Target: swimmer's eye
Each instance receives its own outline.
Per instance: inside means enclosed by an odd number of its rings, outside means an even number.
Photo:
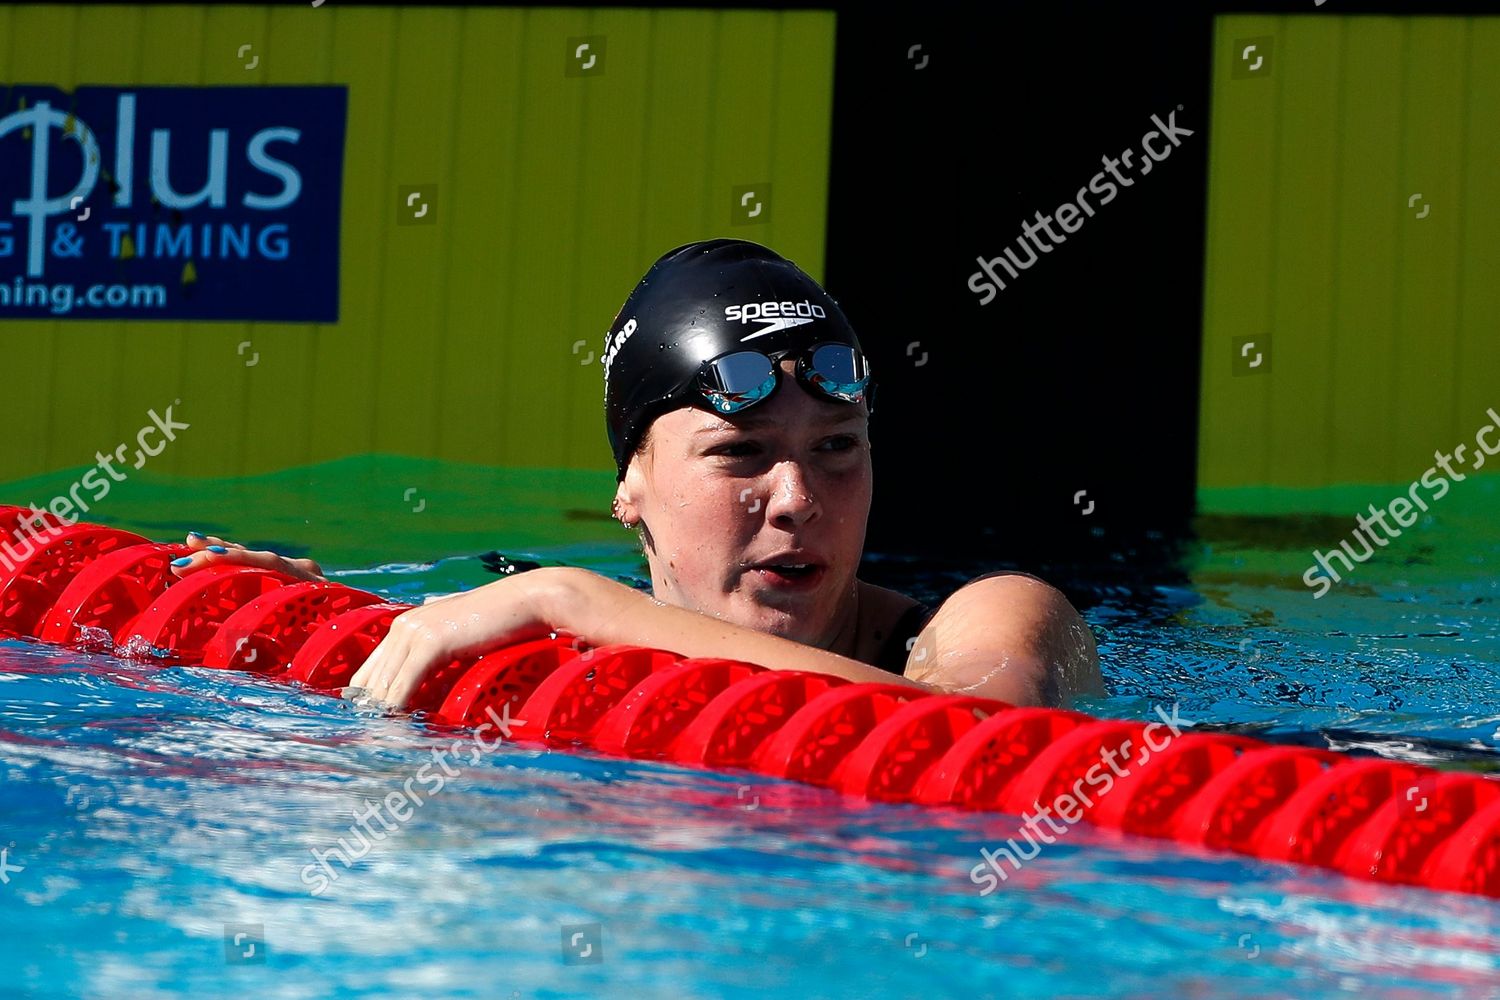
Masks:
[[[759,442],[752,440],[743,440],[726,443],[710,449],[707,454],[713,456],[721,456],[729,458],[749,458],[762,454],[763,448]],[[858,436],[845,434],[826,439],[817,445],[817,450],[831,452],[846,452],[857,448],[860,442]]]
[[[759,447],[754,441],[736,441],[715,448],[710,451],[709,455],[722,455],[728,457],[748,457],[759,453]]]
[[[852,435],[841,435],[824,442],[822,446],[828,450],[837,451],[846,451],[856,447],[858,444],[858,439]]]

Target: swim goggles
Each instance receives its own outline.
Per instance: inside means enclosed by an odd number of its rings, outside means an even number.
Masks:
[[[738,413],[770,397],[779,386],[782,373],[780,361],[795,352],[792,348],[770,353],[743,350],[732,352],[704,362],[696,377],[695,387],[714,412],[727,414]],[[841,402],[873,404],[873,391],[867,359],[858,348],[843,343],[823,343],[810,346],[797,354],[795,378],[810,394]]]

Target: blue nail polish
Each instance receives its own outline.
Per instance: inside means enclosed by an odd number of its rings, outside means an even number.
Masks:
[[[206,538],[205,534],[195,531],[191,531],[188,533],[189,537],[201,539]]]
[[[182,557],[172,561],[171,566],[185,566],[191,563],[191,557]]]
[[[218,554],[225,554],[228,550],[224,546],[216,545],[211,545],[206,547],[208,551]]]

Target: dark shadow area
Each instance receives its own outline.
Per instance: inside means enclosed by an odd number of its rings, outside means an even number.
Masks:
[[[1167,555],[1150,537],[1178,534],[1193,510],[1212,21],[1208,14],[1146,14],[1075,3],[905,14],[865,8],[842,13],[839,28],[828,284],[864,337],[881,390],[872,424],[878,482],[869,548],[963,561],[999,560],[1037,571],[1046,563],[1109,564],[1111,554],[1132,548]],[[1143,135],[1159,128],[1153,117],[1190,132],[1144,175],[1138,161]],[[992,264],[1004,288],[995,290],[975,258],[1000,258],[1008,245],[1020,264],[1014,277]],[[1094,213],[1051,220],[1052,240],[1036,218],[1079,196]],[[1114,180],[1101,159],[1128,150],[1133,157]],[[1027,221],[1039,235],[1027,247],[1018,242]]]

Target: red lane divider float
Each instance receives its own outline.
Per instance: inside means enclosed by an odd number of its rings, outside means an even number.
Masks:
[[[752,760],[752,767],[761,773],[821,785],[838,785],[837,770],[866,734],[908,702],[930,696],[924,691],[892,683],[853,683],[829,690],[810,700],[788,719],[765,742]]]
[[[13,537],[5,543],[11,550],[0,563],[0,634],[34,636],[70,581],[90,562],[116,549],[137,544],[147,544],[148,540],[132,533],[111,528],[81,523],[40,533],[23,541]]]
[[[50,643],[67,644],[86,637],[85,629],[107,632],[112,643],[122,641],[140,614],[178,578],[170,570],[171,561],[190,552],[186,545],[149,543],[119,548],[88,563],[72,579],[49,610],[37,634],[42,640]]]
[[[316,690],[336,692],[348,685],[349,681],[387,633],[396,616],[411,609],[411,605],[395,603],[378,603],[363,606],[332,617],[317,628],[295,654],[288,669],[282,676],[284,680],[300,682]]]
[[[204,646],[202,663],[205,667],[242,670],[275,675],[286,670],[295,654],[319,625],[348,610],[380,603],[377,595],[333,583],[301,581],[266,592],[232,613]]]
[[[1046,708],[1018,708],[991,716],[960,737],[913,787],[913,801],[930,805],[950,805],[979,810],[999,810],[1011,785],[1044,749],[1067,733],[1092,720],[1080,713]]]
[[[1243,755],[1269,751],[1268,745],[1251,739],[1219,734],[1186,733],[1171,742],[1143,766],[1131,767],[1127,761],[1125,773],[1115,779],[1107,795],[1102,796],[1091,814],[1091,821],[1099,825],[1121,829],[1134,834],[1162,837],[1171,836],[1177,819],[1184,809],[1211,780],[1239,760]]]
[[[908,801],[919,778],[940,761],[959,738],[976,728],[984,720],[1014,706],[996,700],[972,697],[930,698],[910,700],[894,710],[858,743],[840,765],[841,779],[838,787],[846,793],[887,801]]]
[[[625,645],[585,649],[579,640],[554,636],[451,662],[425,678],[410,704],[439,725],[499,727],[515,739],[588,747],[605,753],[711,767],[743,768],[829,787],[870,799],[1020,814],[1044,805],[1062,819],[1271,859],[1316,865],[1367,879],[1500,897],[1500,782],[1488,777],[1212,733],[1164,734],[1160,724],[1096,719],[1068,710],[1014,707],[988,699],[932,693],[893,683],[852,683],[837,677]],[[149,654],[182,663],[259,672],[331,693],[343,689],[408,606],[337,584],[300,582],[270,570],[220,564],[177,579],[166,566],[184,547],[155,544],[127,532],[86,524],[67,525],[18,507],[0,506],[0,530],[17,544],[0,562],[0,633],[86,647],[106,635],[129,654]]]
[[[672,744],[666,756],[675,761],[714,767],[749,767],[759,747],[803,706],[826,691],[850,683],[845,679],[804,671],[766,671],[735,684],[707,705]]]
[[[40,534],[44,528],[67,528],[68,524],[47,511],[33,511],[23,507],[8,505],[0,505],[0,540],[8,543],[12,537],[19,541],[31,534]]]
[[[1416,879],[1416,883],[1430,888],[1482,894],[1500,898],[1500,801],[1496,801],[1478,811],[1435,848]]]
[[[1367,822],[1356,828],[1342,852],[1341,870],[1351,875],[1419,884],[1426,862],[1465,819],[1500,801],[1500,782],[1474,781],[1472,775],[1460,773],[1444,773],[1419,779],[1415,784],[1397,785],[1396,790]]]
[[[247,603],[270,591],[294,582],[294,578],[282,573],[260,568],[221,564],[200,569],[169,586],[139,617],[122,643],[131,653],[170,656],[181,662],[201,662],[205,647],[231,615]]]
[[[591,735],[591,746],[603,752],[638,757],[661,757],[682,732],[718,696],[739,682],[766,672],[765,668],[738,661],[720,658],[680,659],[664,669],[654,670],[634,687],[618,705],[606,713]]]
[[[1329,867],[1344,867],[1342,849],[1354,834],[1391,796],[1419,786],[1421,778],[1418,768],[1381,759],[1363,758],[1343,761],[1300,787],[1269,817],[1257,833],[1254,853],[1261,857]]]
[[[1184,842],[1249,854],[1256,853],[1256,831],[1296,790],[1319,776],[1328,768],[1346,759],[1332,752],[1299,747],[1270,747],[1251,755],[1242,756],[1209,779],[1182,808],[1167,834]]]
[[[518,713],[519,721],[510,728],[514,738],[560,742],[585,742],[601,719],[654,671],[665,669],[681,659],[677,654],[635,646],[608,646],[582,651],[561,640],[549,649],[544,640],[519,646],[523,656],[538,652],[555,663],[538,683]]]

